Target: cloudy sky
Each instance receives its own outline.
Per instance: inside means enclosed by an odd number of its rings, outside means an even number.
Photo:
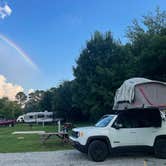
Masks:
[[[0,76],[0,98],[4,97],[8,97],[10,100],[14,100],[17,93],[24,90],[21,86],[17,85],[13,85],[12,83],[8,83],[5,77],[1,75]]]
[[[58,84],[64,80],[69,80],[73,79],[72,68],[81,51],[85,46],[85,42],[89,39],[95,30],[103,32],[111,30],[116,39],[120,38],[124,42],[126,41],[125,37],[125,31],[127,26],[130,25],[133,18],[141,19],[141,16],[145,14],[149,11],[154,11],[157,5],[163,10],[166,5],[166,0],[152,0],[148,1],[142,0],[137,1],[135,0],[69,0],[30,0],[26,1],[22,0],[6,0],[12,9],[12,15],[0,21],[0,36],[2,35],[9,41],[9,43],[5,41],[0,37],[0,98],[4,93],[13,94],[18,90],[41,89],[47,89]]]

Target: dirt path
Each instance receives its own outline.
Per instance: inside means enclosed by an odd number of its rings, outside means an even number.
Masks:
[[[103,166],[150,166],[166,166],[166,160],[157,159],[152,156],[147,155],[143,156],[124,156],[126,155],[120,156],[113,156],[108,158],[105,162],[97,163],[88,160],[87,156],[75,150],[66,150],[66,151],[46,152],[38,152],[18,153],[14,153],[0,154],[0,166],[94,166],[98,165]]]

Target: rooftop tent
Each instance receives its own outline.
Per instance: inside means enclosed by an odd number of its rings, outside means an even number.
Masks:
[[[121,110],[127,108],[139,108],[143,106],[146,107],[159,107],[166,108],[166,83],[157,81],[155,81],[143,78],[131,78],[131,79],[124,81],[124,82],[121,86],[116,92],[114,100],[114,104],[113,109],[116,110]]]

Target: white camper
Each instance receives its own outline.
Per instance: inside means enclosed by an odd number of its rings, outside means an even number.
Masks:
[[[18,117],[16,121],[20,123],[23,123],[24,121],[24,116],[26,115],[22,115]]]
[[[50,112],[46,111],[44,112],[33,112],[27,113],[18,117],[17,120],[17,122],[34,123],[44,123],[42,122],[46,123],[50,123],[53,122],[53,112]]]

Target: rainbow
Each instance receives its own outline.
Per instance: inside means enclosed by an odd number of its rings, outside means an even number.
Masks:
[[[4,41],[6,43],[11,47],[16,50],[19,55],[34,69],[36,70],[40,70],[39,69],[37,66],[25,52],[15,43],[11,40],[5,36],[1,34],[0,35],[0,40]]]

